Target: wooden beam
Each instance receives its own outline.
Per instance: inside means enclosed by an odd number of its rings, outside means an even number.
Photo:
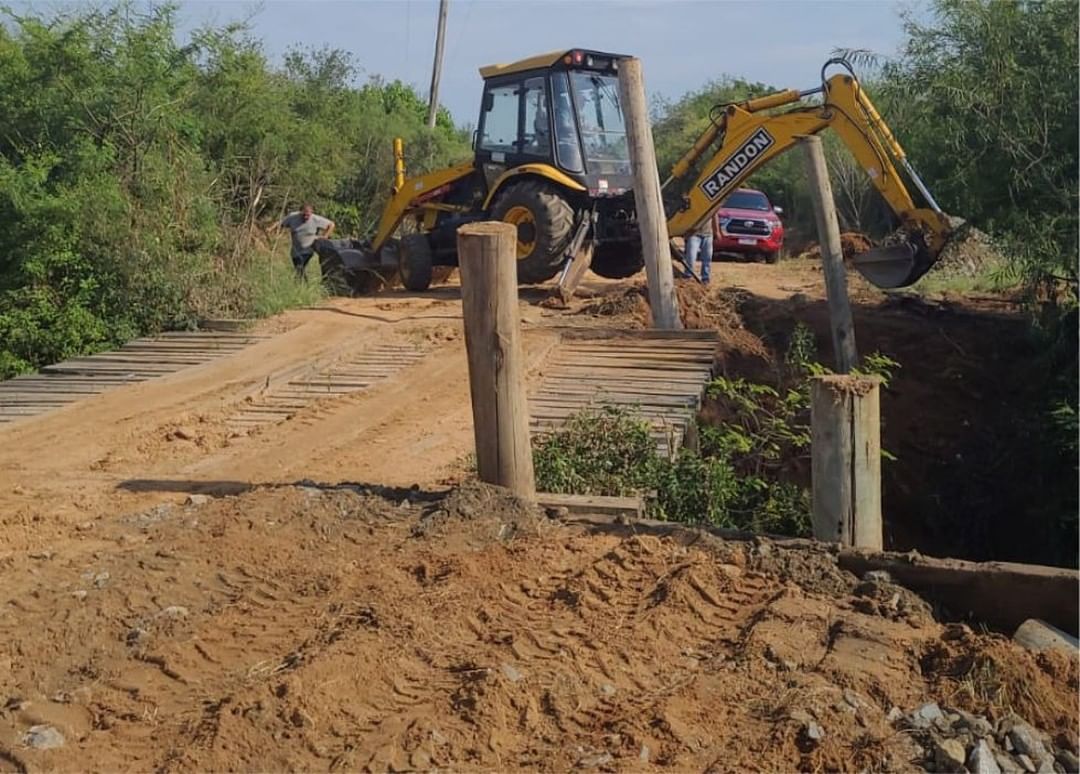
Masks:
[[[641,60],[634,58],[620,60],[619,68],[620,101],[625,118],[629,154],[634,178],[634,199],[646,270],[653,326],[660,329],[677,330],[682,328],[675,289],[667,226],[643,78]]]
[[[1002,562],[975,562],[927,557],[916,554],[877,553],[855,549],[842,549],[837,557],[840,567],[860,577],[870,570],[884,570],[898,583],[945,607],[950,615],[981,621],[1010,633],[1029,618],[1038,618],[1076,635],[1080,616],[1080,577],[1075,569]]]
[[[620,497],[550,493],[537,493],[536,498],[539,505],[549,508],[565,508],[569,514],[586,514],[639,517],[645,516],[645,507],[643,499],[639,496]]]
[[[468,360],[478,474],[481,480],[506,487],[516,494],[530,499],[536,495],[525,385],[525,367],[521,344],[516,269],[516,228],[510,224],[498,222],[465,224],[458,231],[458,247],[465,340]]]
[[[1019,626],[1013,636],[1013,640],[1027,649],[1033,651],[1054,650],[1062,652],[1073,657],[1077,657],[1079,645],[1077,638],[1069,635],[1058,628],[1038,619],[1029,619]]]

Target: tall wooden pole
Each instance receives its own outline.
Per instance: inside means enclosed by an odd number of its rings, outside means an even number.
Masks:
[[[427,119],[427,125],[429,129],[434,127],[438,108],[438,95],[444,47],[444,42],[449,0],[440,0],[436,44],[431,82],[429,93],[429,107]]]
[[[812,521],[814,538],[845,545],[881,550],[883,546],[881,499],[879,378],[842,375],[814,377],[811,387]]]
[[[640,59],[630,58],[619,61],[620,99],[625,119],[630,158],[634,179],[634,199],[646,270],[653,326],[662,329],[682,329],[675,290],[667,225],[663,204]]]
[[[512,224],[500,222],[482,222],[464,225],[458,231],[457,241],[462,291],[463,316],[473,414],[478,474],[481,480],[506,487],[518,495],[532,499],[535,495],[535,482],[530,439],[522,348],[520,343],[516,259],[517,229]]]
[[[847,291],[847,279],[841,246],[839,229],[831,185],[821,139],[815,136],[809,136],[800,140],[805,152],[806,166],[814,209],[826,288],[833,342],[838,372],[848,374],[856,367],[858,360],[853,319]]]

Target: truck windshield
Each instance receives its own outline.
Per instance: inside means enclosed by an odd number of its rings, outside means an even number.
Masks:
[[[764,194],[754,191],[735,191],[725,200],[721,206],[725,208],[764,211],[766,212],[772,210],[769,200]]]
[[[623,113],[619,102],[618,77],[576,70],[571,76],[587,170],[590,174],[630,174],[630,165]]]

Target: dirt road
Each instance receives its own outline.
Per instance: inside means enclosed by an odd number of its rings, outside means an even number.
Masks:
[[[823,556],[782,550],[768,543],[736,544],[574,528],[485,489],[468,486],[444,497],[447,482],[463,479],[472,445],[466,365],[455,289],[332,302],[326,309],[295,311],[263,325],[278,334],[232,357],[101,395],[0,432],[0,770],[324,770],[533,769],[668,770],[908,769],[932,753],[917,736],[898,732],[891,710],[908,712],[928,699],[1002,719],[1015,710],[1075,751],[1076,664],[1028,655],[999,638],[938,624],[922,601],[891,585],[863,588]],[[250,395],[300,368],[394,341],[413,345],[424,357],[366,391],[312,402],[284,421],[237,434],[229,423]],[[537,374],[561,324],[635,326],[637,311],[593,315],[596,298],[559,312],[539,304],[540,294],[525,294],[522,305],[527,353]],[[717,266],[717,284],[748,286],[764,298],[819,297],[820,277],[809,267]],[[591,292],[617,298],[628,286],[595,282]]]

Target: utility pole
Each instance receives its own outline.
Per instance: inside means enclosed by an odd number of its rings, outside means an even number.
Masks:
[[[429,93],[429,107],[427,119],[428,128],[434,128],[438,106],[438,94],[444,47],[444,41],[449,0],[440,0],[436,44],[431,82]]]
[[[660,329],[677,330],[682,328],[673,277],[669,240],[651,126],[648,114],[641,60],[634,58],[619,61],[619,90],[620,101],[626,120],[626,131],[634,184],[634,198],[646,272],[653,326]]]

